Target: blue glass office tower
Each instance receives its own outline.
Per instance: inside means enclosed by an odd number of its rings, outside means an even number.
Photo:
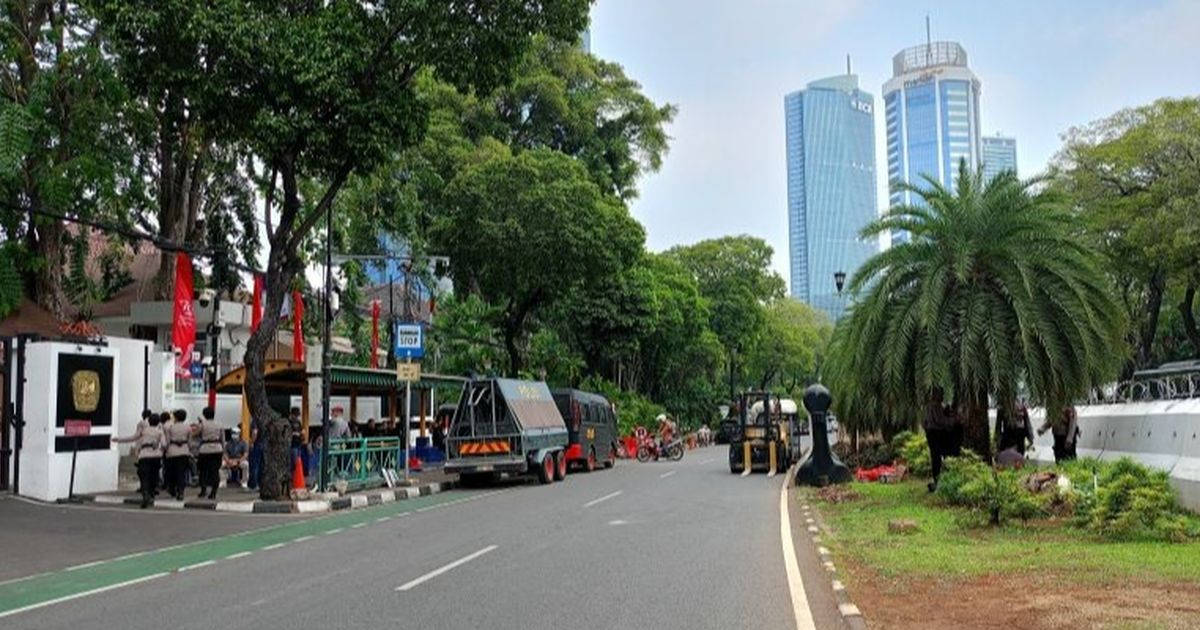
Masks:
[[[1016,138],[1006,137],[997,134],[993,136],[986,136],[982,138],[982,160],[985,179],[990,180],[1001,172],[1007,170],[1017,172],[1016,145]]]
[[[966,160],[970,168],[978,168],[981,161],[979,110],[980,82],[967,66],[967,55],[962,46],[954,42],[932,42],[903,50],[893,58],[893,77],[883,85],[888,165],[889,206],[918,202],[912,192],[898,190],[897,183],[904,182],[925,186],[922,176],[926,175],[948,187],[954,184],[960,160]],[[907,233],[892,233],[893,242],[907,240]]]
[[[789,238],[791,295],[838,319],[846,302],[837,292],[833,275],[841,270],[851,277],[857,268],[878,250],[877,241],[860,239],[859,231],[877,216],[874,117],[874,97],[859,89],[857,75],[847,74],[811,82],[804,89],[787,95],[785,100]]]

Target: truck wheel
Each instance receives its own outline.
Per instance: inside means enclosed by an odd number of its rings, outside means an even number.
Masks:
[[[617,454],[617,450],[616,446],[610,446],[609,453],[603,464],[604,468],[609,469],[613,468],[615,465],[615,461]]]
[[[590,447],[585,462],[585,471],[589,473],[594,472],[597,466],[596,454],[594,447]]]
[[[555,468],[554,457],[547,453],[538,467],[538,479],[541,484],[550,484],[554,479]]]
[[[560,481],[565,480],[567,473],[567,458],[565,452],[559,452],[554,454],[555,465],[554,478],[555,481]]]

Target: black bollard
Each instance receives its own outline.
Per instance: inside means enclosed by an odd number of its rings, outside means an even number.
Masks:
[[[796,477],[797,483],[821,487],[832,484],[849,482],[852,478],[848,467],[833,454],[828,439],[827,413],[831,403],[831,398],[828,390],[820,384],[814,384],[805,391],[803,402],[810,415],[810,423],[813,446],[800,465]]]

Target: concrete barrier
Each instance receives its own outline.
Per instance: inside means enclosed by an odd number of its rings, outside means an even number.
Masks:
[[[1081,406],[1077,408],[1080,435],[1077,450],[1079,457],[1092,457],[1107,461],[1127,457],[1144,465],[1169,472],[1172,485],[1178,490],[1181,504],[1192,510],[1200,511],[1200,400],[1184,400],[1141,402],[1121,404]],[[1042,466],[1054,464],[1052,433],[1048,432],[1035,438],[1035,447],[1028,457]],[[1032,410],[1031,417],[1035,430],[1044,423],[1044,410]]]

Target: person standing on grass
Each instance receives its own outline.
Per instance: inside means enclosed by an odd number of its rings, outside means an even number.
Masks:
[[[1076,411],[1072,405],[1068,405],[1063,410],[1060,422],[1052,422],[1052,417],[1048,412],[1046,420],[1038,431],[1038,435],[1042,435],[1048,430],[1052,430],[1053,440],[1053,452],[1056,464],[1076,459],[1077,454],[1076,445],[1079,434],[1078,421]]]
[[[933,481],[927,485],[930,493],[936,490],[945,457],[954,456],[960,450],[961,436],[956,433],[956,417],[951,407],[944,406],[944,390],[935,386],[930,392],[923,424],[930,453]]]
[[[139,492],[142,498],[140,508],[146,509],[153,501],[159,478],[159,470],[166,441],[162,430],[159,425],[159,416],[147,410],[143,415],[143,420],[138,423],[135,434],[128,437],[112,437],[114,443],[133,443],[137,459],[137,469],[139,481]]]
[[[224,450],[224,431],[220,424],[215,421],[215,413],[212,407],[205,407],[202,411],[202,416],[199,422],[193,426],[193,433],[199,438],[200,444],[197,452],[199,485],[200,489],[199,498],[207,498],[215,500],[219,483],[221,462]],[[206,487],[209,491],[206,497]]]
[[[191,429],[186,423],[187,416],[186,411],[179,409],[174,412],[173,419],[164,430],[167,443],[164,476],[167,493],[177,500],[182,501],[185,488],[186,478],[191,453],[189,445],[191,437]]]

